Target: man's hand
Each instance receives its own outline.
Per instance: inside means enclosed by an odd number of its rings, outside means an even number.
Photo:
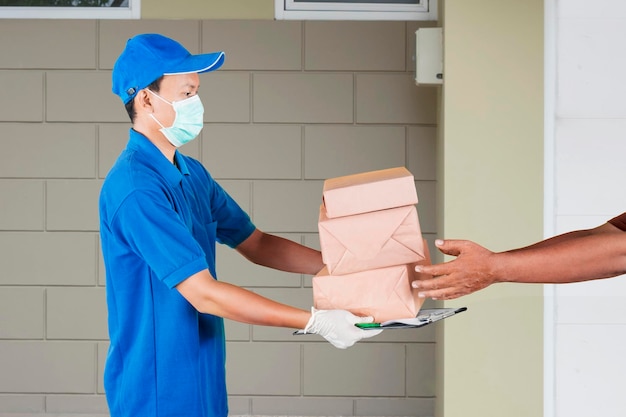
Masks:
[[[431,298],[435,300],[454,299],[482,289],[497,281],[497,277],[493,273],[494,261],[494,253],[473,242],[465,240],[438,240],[434,242],[441,252],[447,255],[456,256],[457,258],[449,262],[433,265],[419,265],[415,268],[417,272],[433,276],[433,279],[422,279],[413,281],[412,286],[419,290],[419,296],[425,298]]]
[[[312,315],[304,330],[304,333],[310,333],[319,334],[336,347],[340,349],[345,349],[353,345],[361,339],[372,337],[382,332],[382,330],[363,330],[354,325],[357,323],[372,323],[373,317],[360,317],[344,310],[318,310],[312,307]]]

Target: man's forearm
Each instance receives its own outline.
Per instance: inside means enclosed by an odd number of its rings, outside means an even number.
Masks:
[[[257,264],[283,271],[308,274],[313,275],[319,272],[323,267],[321,252],[284,238],[259,231],[256,231],[249,241],[244,242],[241,246],[237,248],[248,260]]]
[[[493,266],[494,274],[500,281],[509,282],[550,283],[562,283],[583,281],[611,277],[626,273],[626,236],[623,232],[615,233],[595,233],[587,231],[581,231],[555,237],[544,242],[521,249],[496,254],[493,258]]]
[[[311,315],[308,310],[304,310],[274,301],[240,287],[224,282],[215,280],[206,269],[191,276],[177,285],[177,290],[201,313],[211,314],[237,321],[251,324],[295,328],[304,328]]]

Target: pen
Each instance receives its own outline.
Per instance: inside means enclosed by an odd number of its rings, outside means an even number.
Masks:
[[[356,323],[355,325],[360,328],[375,328],[380,327],[380,323]]]

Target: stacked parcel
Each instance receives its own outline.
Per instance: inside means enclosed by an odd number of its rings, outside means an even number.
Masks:
[[[430,262],[426,245],[421,233],[416,206],[418,200],[413,176],[404,166],[328,179],[324,182],[323,201],[320,210],[318,226],[322,255],[325,266],[313,279],[314,306],[319,309],[345,309],[361,316],[373,316],[376,322],[416,316],[423,303],[410,283],[420,276],[413,270],[416,264]]]

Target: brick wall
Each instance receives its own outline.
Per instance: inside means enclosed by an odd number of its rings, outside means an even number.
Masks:
[[[226,63],[219,72],[202,75],[200,94],[205,105],[205,126],[201,138],[182,148],[185,153],[201,159],[212,173],[250,214],[259,228],[318,248],[317,221],[323,179],[357,172],[405,165],[415,176],[420,201],[418,208],[423,232],[431,243],[435,234],[435,150],[437,89],[413,85],[414,22],[361,22],[0,20],[0,197],[0,414],[106,416],[102,377],[107,341],[104,269],[99,249],[97,199],[103,178],[127,140],[128,119],[121,103],[110,91],[110,70],[126,39],[140,32],[159,32],[181,41],[191,52],[226,51]],[[435,389],[435,328],[390,332],[345,351],[335,349],[317,336],[292,337],[290,329],[267,328],[228,322],[228,382],[232,415],[340,415],[433,416]],[[312,301],[311,277],[274,271],[251,265],[226,247],[219,247],[217,268],[219,277],[285,303],[309,309]]]

